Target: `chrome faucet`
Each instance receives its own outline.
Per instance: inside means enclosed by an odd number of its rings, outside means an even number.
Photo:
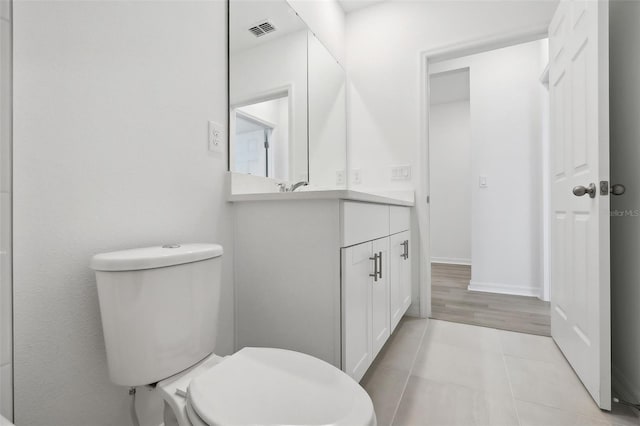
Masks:
[[[296,190],[298,188],[302,186],[307,186],[308,182],[304,181],[300,181],[288,187],[285,183],[276,183],[279,188],[279,192],[292,192]]]
[[[291,192],[293,192],[298,188],[302,186],[307,186],[308,184],[309,183],[305,181],[301,181],[296,183],[291,185],[291,186],[288,190]]]

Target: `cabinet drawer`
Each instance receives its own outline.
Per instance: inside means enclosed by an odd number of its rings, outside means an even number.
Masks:
[[[345,247],[379,238],[385,237],[389,235],[389,206],[385,205],[345,201],[342,205],[342,246]]]
[[[394,206],[390,206],[390,234],[394,234],[400,232],[410,229],[410,207]]]

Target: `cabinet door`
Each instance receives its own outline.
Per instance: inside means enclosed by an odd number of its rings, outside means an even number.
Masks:
[[[372,339],[373,346],[372,350],[374,359],[390,335],[389,304],[389,237],[372,241],[373,249],[373,255],[378,254],[378,264],[377,269],[379,272],[378,277],[371,282],[372,298],[371,304],[372,308]]]
[[[372,319],[371,302],[372,296],[371,285],[372,279],[370,275],[374,270],[374,261],[370,260],[372,256],[372,243],[369,242],[342,249],[342,281],[343,285],[342,310],[343,334],[343,363],[342,367],[345,372],[357,381],[361,379],[373,360],[372,349],[372,328],[371,323]]]
[[[395,328],[403,315],[404,295],[403,281],[405,245],[403,244],[406,239],[405,232],[390,236],[389,280],[390,308],[390,321],[391,333]]]
[[[406,240],[406,256],[403,257],[401,261],[401,271],[400,276],[401,288],[400,293],[401,307],[401,316],[405,314],[411,303],[412,297],[412,268],[411,264],[412,254],[410,249],[411,247],[411,242],[410,231],[406,231],[399,234],[404,242]]]

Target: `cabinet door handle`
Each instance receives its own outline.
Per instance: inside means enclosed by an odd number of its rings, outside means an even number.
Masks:
[[[374,281],[376,281],[377,283],[378,277],[378,261],[377,263],[378,257],[378,253],[374,254],[374,257],[370,257],[369,260],[373,260],[374,262],[374,270],[373,274],[369,274],[370,277],[374,277]]]
[[[379,252],[378,256],[379,262],[378,274],[378,278],[382,279],[382,252]]]
[[[404,243],[405,247],[405,259],[406,261],[409,257],[409,241],[407,240],[406,239]]]

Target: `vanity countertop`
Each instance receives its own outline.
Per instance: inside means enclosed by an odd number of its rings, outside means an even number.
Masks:
[[[345,200],[356,201],[412,207],[416,204],[413,199],[413,195],[411,192],[411,199],[399,198],[387,195],[381,195],[342,189],[336,190],[322,190],[306,191],[284,192],[260,193],[232,194],[228,196],[228,201],[233,202],[260,201],[270,201],[283,200],[281,201],[304,200],[338,199]]]

